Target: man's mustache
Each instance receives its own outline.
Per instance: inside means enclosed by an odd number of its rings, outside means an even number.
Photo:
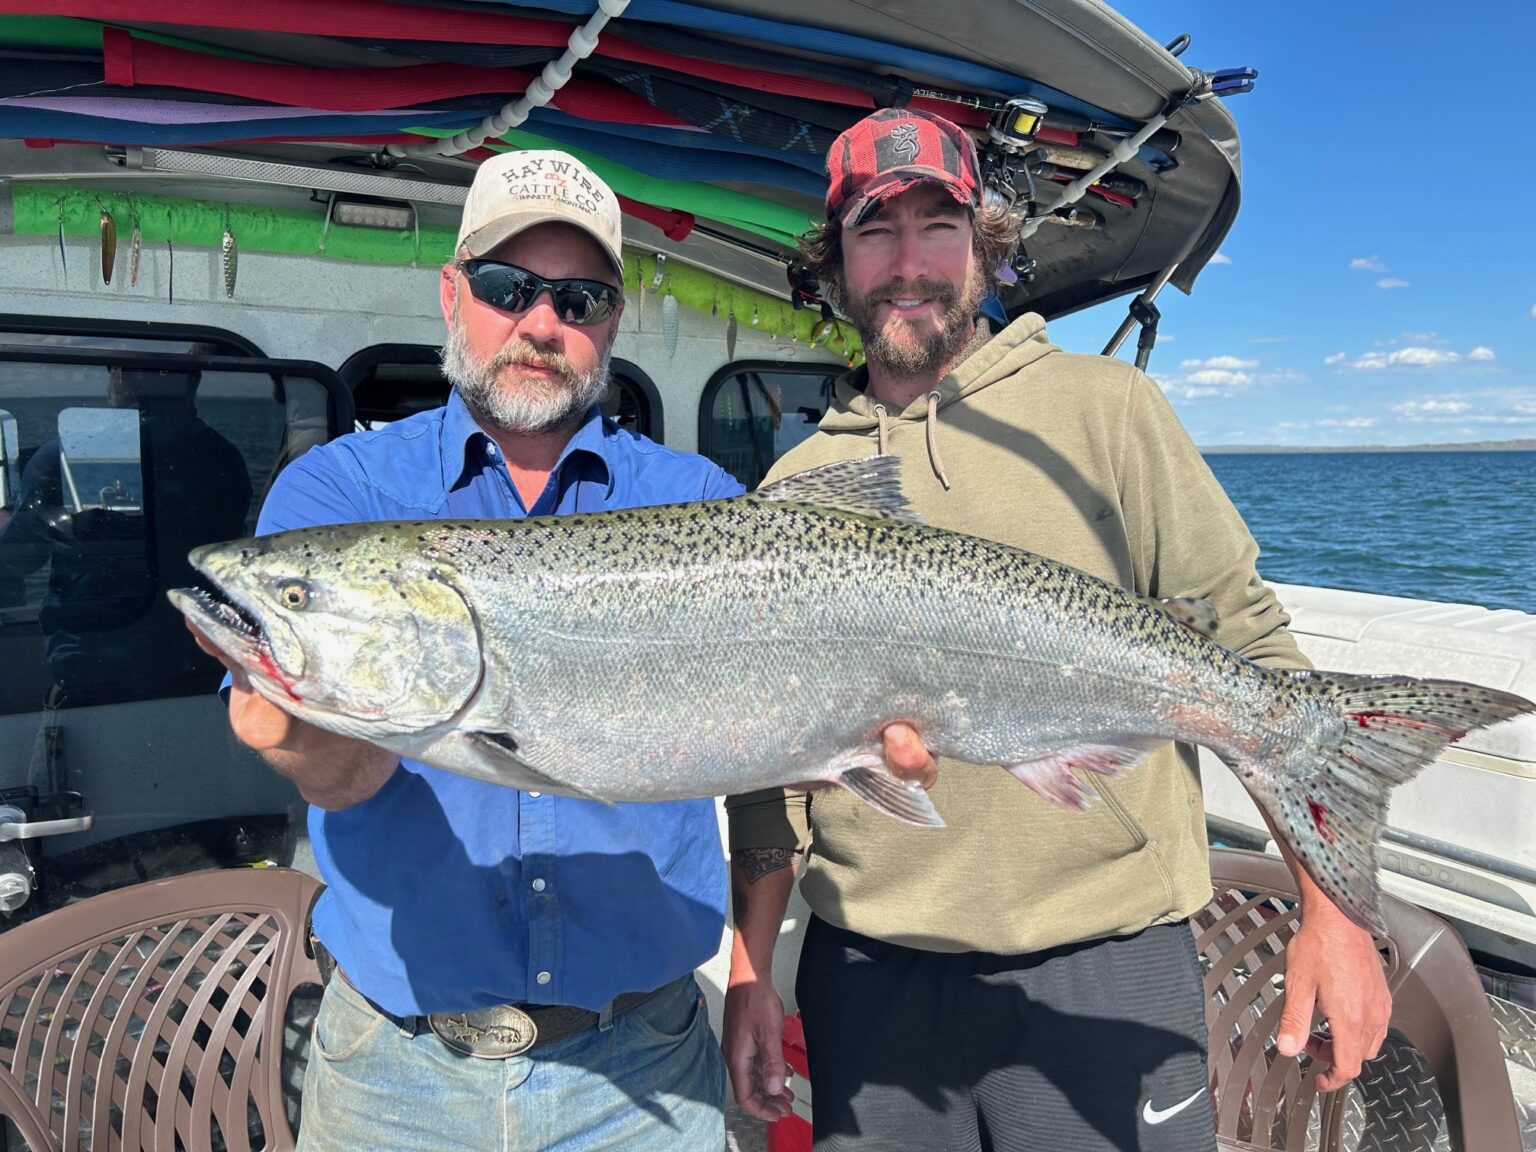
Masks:
[[[957,294],[954,286],[943,281],[922,279],[908,283],[900,279],[895,279],[866,294],[863,299],[868,307],[878,300],[897,298],[936,301],[947,308],[953,304]]]
[[[567,379],[574,377],[575,369],[569,359],[561,354],[553,352],[542,352],[528,342],[524,341],[510,347],[504,348],[491,360],[489,367],[495,373],[504,368],[515,366],[534,367],[554,372]]]

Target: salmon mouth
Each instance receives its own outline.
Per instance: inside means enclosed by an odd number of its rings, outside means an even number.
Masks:
[[[256,618],[223,593],[200,588],[174,589],[185,602],[177,605],[185,611],[188,606],[195,608],[201,620],[211,623],[221,631],[227,630],[235,633],[251,645],[266,644],[264,633]]]

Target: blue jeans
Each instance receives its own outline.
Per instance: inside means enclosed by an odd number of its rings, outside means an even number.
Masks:
[[[456,1054],[427,1029],[416,1035],[381,1015],[342,978],[328,983],[315,1025],[304,1090],[299,1152],[439,1152],[446,1149],[505,1152],[720,1152],[724,1147],[725,1067],[698,987],[691,975],[669,985],[646,1002],[600,1024],[508,1059],[483,1059]]]

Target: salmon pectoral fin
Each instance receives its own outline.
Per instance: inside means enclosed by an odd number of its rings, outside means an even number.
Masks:
[[[920,784],[903,782],[895,778],[885,766],[883,758],[877,755],[849,757],[851,763],[835,777],[835,781],[853,794],[885,814],[906,823],[923,827],[943,828],[945,823]]]
[[[1095,792],[1085,779],[1088,774],[1116,776],[1133,767],[1168,741],[1156,737],[1128,737],[1120,741],[1078,745],[1003,766],[1009,773],[1051,803],[1070,810],[1086,811]]]
[[[488,778],[522,790],[540,791],[609,803],[602,798],[542,772],[524,757],[518,744],[512,737],[504,733],[479,731],[464,733],[463,744],[475,760],[489,772]]]

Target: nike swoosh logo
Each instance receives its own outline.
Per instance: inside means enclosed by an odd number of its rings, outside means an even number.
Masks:
[[[1205,1093],[1205,1089],[1201,1088],[1184,1100],[1166,1109],[1160,1110],[1154,1108],[1150,1099],[1144,1103],[1142,1118],[1148,1125],[1157,1125],[1163,1123],[1189,1106]]]

